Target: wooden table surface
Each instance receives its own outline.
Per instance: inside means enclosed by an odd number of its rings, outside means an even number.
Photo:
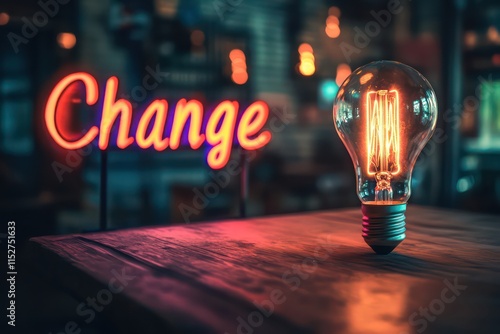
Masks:
[[[102,316],[108,317],[120,333],[288,333],[396,333],[500,333],[500,217],[408,205],[407,215],[407,238],[391,255],[375,255],[361,238],[361,213],[359,208],[331,211],[185,225],[131,229],[106,232],[32,238],[31,254],[43,273],[63,288],[77,294],[83,301],[93,296],[103,304]],[[77,319],[83,328],[88,314]]]

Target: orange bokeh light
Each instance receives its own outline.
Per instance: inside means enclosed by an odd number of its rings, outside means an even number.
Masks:
[[[298,69],[301,74],[305,76],[310,76],[314,74],[316,69],[314,64],[315,58],[313,53],[313,49],[311,45],[307,43],[304,43],[299,46],[298,50],[300,59],[300,63],[299,64]]]
[[[234,83],[241,85],[245,84],[248,80],[248,74],[245,72],[236,72],[232,74],[231,78]]]
[[[190,40],[191,38],[191,43],[196,46],[203,46],[205,39],[205,35],[203,31],[199,30],[195,30],[191,33]]]
[[[307,43],[303,43],[299,46],[298,51],[301,54],[307,52],[312,53],[313,51],[313,49],[311,45]]]
[[[494,43],[499,43],[500,45],[500,35],[498,31],[494,26],[490,26],[487,31],[487,36],[488,40]]]
[[[247,67],[246,64],[245,60],[244,60],[240,58],[232,62],[232,71],[235,72],[246,72]]]
[[[338,86],[340,86],[352,72],[350,66],[344,63],[338,65],[337,69],[336,82]]]
[[[326,21],[326,25],[329,26],[337,26],[341,23],[340,22],[337,16],[329,15]]]
[[[232,63],[231,64],[232,73],[231,78],[233,82],[239,85],[243,85],[248,81],[248,77],[246,61],[246,57],[243,51],[238,49],[234,49],[229,53],[229,57]]]
[[[335,38],[339,37],[341,32],[339,27],[335,25],[335,26],[328,26],[325,28],[325,32],[329,38]]]
[[[0,12],[0,25],[5,25],[9,22],[10,18],[10,16],[6,13],[2,12],[1,14]]]
[[[340,36],[340,28],[339,26],[340,22],[338,17],[334,15],[329,15],[327,18],[326,23],[325,32],[329,38],[336,38]]]
[[[234,62],[234,61],[241,60],[241,59],[244,60],[246,59],[245,55],[243,51],[238,49],[233,49],[229,54],[229,56],[230,60]]]
[[[310,62],[304,62],[300,64],[299,69],[300,73],[305,76],[310,76],[314,74],[315,72],[315,67],[314,63]]]
[[[302,54],[301,52],[300,58],[302,62],[307,61],[314,62],[315,58],[313,54],[314,53],[308,52],[303,52]]]
[[[329,8],[328,13],[328,14],[336,17],[340,17],[341,15],[341,10],[337,7],[335,6],[333,6]]]
[[[474,47],[477,43],[477,37],[476,33],[472,31],[469,31],[464,34],[464,44],[468,47]]]
[[[57,41],[60,47],[66,49],[70,49],[74,47],[76,43],[76,38],[74,34],[72,33],[59,33],[57,37]]]
[[[500,66],[500,54],[494,54],[492,57],[492,63],[496,66]]]

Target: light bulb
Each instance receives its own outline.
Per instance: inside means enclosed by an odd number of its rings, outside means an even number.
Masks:
[[[437,103],[435,94],[429,82],[416,70],[399,62],[389,61],[379,61],[370,63],[355,70],[340,86],[333,107],[333,120],[337,131],[348,151],[353,162],[357,179],[357,194],[362,203],[363,223],[362,235],[368,245],[378,254],[388,254],[405,239],[405,218],[406,204],[411,194],[411,176],[413,168],[419,154],[432,135],[436,125],[437,115]]]

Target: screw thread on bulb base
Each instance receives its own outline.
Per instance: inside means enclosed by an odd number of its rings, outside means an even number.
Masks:
[[[388,254],[400,244],[405,238],[405,219],[406,203],[400,203],[402,204],[388,205],[378,205],[362,204],[363,222],[362,236],[367,244],[378,254],[384,255]]]

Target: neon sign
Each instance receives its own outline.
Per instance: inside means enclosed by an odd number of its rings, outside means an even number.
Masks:
[[[132,103],[126,99],[116,99],[119,82],[117,77],[110,77],[106,83],[102,105],[100,126],[91,126],[78,140],[69,140],[63,137],[56,121],[56,111],[58,104],[66,89],[75,82],[82,82],[85,87],[85,101],[88,106],[95,106],[99,99],[99,89],[97,81],[90,73],[80,72],[68,75],[58,82],[50,94],[45,109],[45,123],[50,135],[59,146],[71,150],[76,150],[88,145],[98,137],[98,146],[102,151],[108,148],[112,129],[119,117],[118,130],[116,138],[117,148],[124,149],[135,143],[144,150],[152,147],[159,152],[168,149],[175,150],[179,148],[183,132],[189,120],[188,141],[191,149],[197,150],[205,143],[210,146],[207,157],[208,164],[211,168],[218,169],[223,168],[228,162],[235,138],[244,150],[256,150],[268,144],[271,139],[271,133],[263,128],[267,121],[269,114],[269,107],[264,101],[256,101],[247,107],[238,120],[239,102],[226,100],[219,103],[210,115],[205,125],[203,121],[204,108],[201,101],[181,99],[176,104],[172,120],[170,136],[165,138],[164,133],[167,127],[168,101],[163,99],[154,100],[147,106],[140,118],[135,132],[135,136],[131,136],[132,114]]]

